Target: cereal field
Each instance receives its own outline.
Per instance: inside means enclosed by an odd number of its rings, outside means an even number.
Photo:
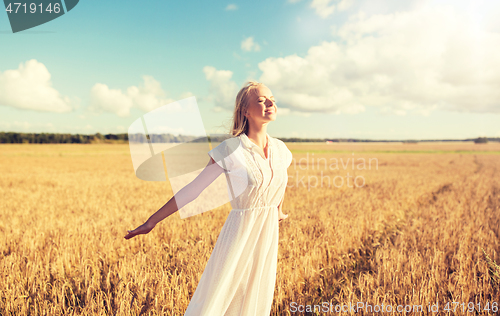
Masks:
[[[487,314],[486,304],[492,316],[494,302],[500,302],[500,143],[477,144],[457,143],[382,144],[309,144],[287,143],[295,158],[289,169],[289,186],[286,191],[283,210],[289,217],[281,223],[277,278],[272,315],[326,315],[325,311],[293,312],[296,308],[327,303],[334,307],[363,302],[372,306],[411,307],[411,311],[393,314],[418,315],[450,315],[445,309],[447,301],[461,304],[451,314],[462,315]],[[149,234],[125,240],[126,230],[137,227],[173,196],[168,182],[146,182],[136,178],[127,145],[95,144],[91,145],[69,144],[1,144],[0,152],[0,315],[183,315],[199,280],[230,209],[229,204],[209,212],[182,220],[175,214],[162,222]],[[429,311],[429,305],[439,305],[439,312]],[[357,314],[374,314],[363,308]],[[339,314],[354,314],[350,308]],[[471,302],[477,310],[468,311]],[[421,304],[423,311],[412,309]]]

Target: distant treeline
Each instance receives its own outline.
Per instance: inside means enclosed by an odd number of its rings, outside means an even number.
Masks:
[[[53,143],[79,143],[83,144],[105,142],[128,141],[128,134],[111,134],[103,135],[99,133],[90,135],[78,134],[67,134],[45,133],[27,133],[5,132],[0,132],[0,143],[30,143],[34,144]]]
[[[101,143],[124,143],[129,141],[129,133],[115,134],[104,134],[99,133],[87,135],[83,134],[70,134],[48,133],[28,133],[6,132],[0,132],[0,143],[30,143],[34,144],[53,143],[78,143],[82,144]],[[153,134],[149,136],[154,143],[182,143],[194,140],[196,137],[179,135],[177,136],[170,134]],[[131,134],[131,141],[144,142],[148,142],[144,134]]]
[[[129,133],[115,134],[104,134],[99,133],[86,135],[84,134],[69,134],[47,133],[28,133],[6,132],[0,132],[0,143],[30,143],[34,144],[53,143],[78,143],[82,144],[101,143],[127,143],[129,139]],[[473,141],[476,143],[486,143],[489,141],[500,142],[500,138],[483,137],[467,139],[443,139],[421,140],[379,140],[344,138],[338,138],[334,139],[328,138],[285,138],[277,137],[284,142],[402,142],[407,143],[430,142],[444,142]],[[192,141],[197,142],[206,141],[207,138],[202,138],[190,136],[166,134],[150,134],[150,140],[154,143],[182,143]],[[148,142],[144,134],[131,134],[129,140],[138,142]],[[213,141],[221,141],[228,137],[220,136],[215,136],[210,139]]]

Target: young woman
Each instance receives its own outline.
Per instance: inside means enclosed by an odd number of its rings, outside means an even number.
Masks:
[[[232,176],[231,182],[247,183],[243,192],[231,200],[232,209],[221,231],[196,290],[184,315],[189,316],[266,316],[270,314],[276,280],[279,222],[289,216],[282,213],[283,200],[288,179],[287,170],[292,160],[292,154],[283,142],[266,134],[269,122],[276,120],[277,107],[270,89],[261,83],[249,82],[237,93],[231,133],[234,137],[227,139],[208,153],[211,158],[208,164],[198,177],[180,191],[142,225],[127,234],[126,239],[150,232],[158,222],[169,216],[194,199],[223,172]],[[235,144],[239,146],[235,149],[230,143]]]

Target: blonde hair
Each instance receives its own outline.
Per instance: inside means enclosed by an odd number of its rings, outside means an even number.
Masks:
[[[248,119],[245,115],[249,102],[249,97],[250,93],[260,86],[264,86],[264,84],[256,81],[249,81],[241,88],[236,97],[235,106],[232,123],[232,126],[230,130],[230,134],[234,136],[238,136],[243,133],[248,134],[249,124]]]

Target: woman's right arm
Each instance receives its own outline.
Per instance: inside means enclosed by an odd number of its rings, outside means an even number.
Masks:
[[[202,172],[190,183],[177,192],[170,200],[155,213],[143,224],[132,231],[128,231],[128,233],[125,237],[126,240],[140,234],[147,234],[161,221],[174,213],[198,197],[204,189],[214,181],[224,170],[212,158]]]

